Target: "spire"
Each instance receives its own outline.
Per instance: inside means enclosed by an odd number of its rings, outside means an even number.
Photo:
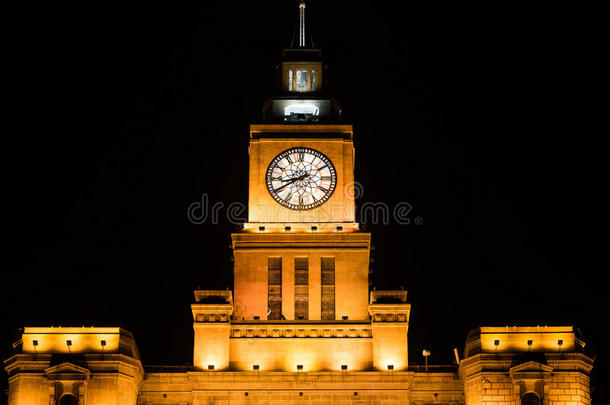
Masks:
[[[322,58],[321,50],[315,46],[306,19],[306,0],[298,0],[299,14],[299,20],[294,29],[289,48],[283,49],[280,63],[278,67],[277,91],[267,100],[263,109],[263,119],[268,122],[301,123],[339,122],[341,118],[341,109],[337,101],[328,94],[326,79],[326,66]]]
[[[305,0],[300,0],[299,5],[299,47],[303,48],[304,46],[305,48],[305,34],[306,36],[305,29],[306,31],[305,24],[305,11],[306,7]]]
[[[315,45],[308,25],[306,21],[306,0],[298,0],[299,16],[298,23],[293,32],[290,44],[290,49],[314,49]]]

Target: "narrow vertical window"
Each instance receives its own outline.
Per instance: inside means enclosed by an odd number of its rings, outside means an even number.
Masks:
[[[306,70],[297,70],[296,73],[296,91],[308,91],[308,71]]]
[[[335,320],[335,258],[323,258],[321,260],[321,320]]]
[[[293,91],[293,72],[291,69],[288,73],[289,91]]]
[[[308,281],[309,265],[308,258],[295,258],[295,269],[294,278],[295,284],[294,288],[295,306],[295,319],[300,319],[305,320],[309,319],[309,285]]]
[[[310,74],[311,76],[310,83],[311,81],[311,86],[310,90],[313,91],[317,90],[316,89],[315,75],[315,71],[313,69]]]
[[[270,257],[268,261],[268,312],[267,319],[274,319],[278,320],[281,319],[281,309],[282,299],[281,295],[282,291],[282,273],[281,275],[282,267],[282,258]]]

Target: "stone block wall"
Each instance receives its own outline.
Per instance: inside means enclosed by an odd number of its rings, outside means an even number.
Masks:
[[[17,376],[9,380],[9,386],[8,405],[19,405],[23,404],[34,405],[48,405],[50,398],[50,387],[43,374],[28,374]]]
[[[146,373],[138,405],[237,405],[269,405],[273,404],[290,405],[403,405],[407,404],[420,405],[435,404],[464,405],[461,382],[455,373],[371,372],[326,372],[316,373],[262,372],[185,372],[181,373]]]
[[[126,377],[119,373],[109,373],[105,374],[93,375],[88,382],[86,400],[86,404],[98,405],[116,405],[137,404],[137,401],[139,388],[131,377]]]
[[[467,405],[476,404],[515,405],[514,385],[510,378],[506,376],[506,373],[483,373],[467,378],[464,382],[464,394]]]
[[[549,383],[548,396],[549,403],[552,405],[589,405],[591,402],[589,377],[577,372],[568,372],[564,373],[559,373],[554,376],[553,380]]]

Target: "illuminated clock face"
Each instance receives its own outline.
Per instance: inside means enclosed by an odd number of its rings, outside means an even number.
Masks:
[[[308,148],[293,148],[283,152],[274,158],[268,168],[266,176],[267,187],[270,193],[277,202],[286,207],[296,210],[307,210],[319,206],[329,199],[336,187],[336,172],[332,163],[326,156],[319,152]]]

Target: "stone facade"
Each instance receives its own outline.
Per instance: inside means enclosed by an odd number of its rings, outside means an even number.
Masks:
[[[593,361],[583,354],[584,344],[570,327],[481,327],[468,335],[462,361],[456,356],[456,365],[419,368],[408,365],[408,332],[411,308],[405,290],[377,291],[369,285],[370,234],[361,230],[355,218],[353,126],[337,123],[341,108],[325,91],[327,80],[319,49],[286,49],[278,74],[279,92],[265,104],[267,122],[250,126],[249,221],[231,237],[234,259],[234,287],[232,291],[197,290],[192,308],[194,333],[193,366],[176,368],[142,367],[133,335],[119,328],[25,328],[15,345],[16,353],[4,363],[9,376],[9,405],[271,405],[430,405],[518,405],[522,404],[583,405],[590,404],[589,379]],[[302,150],[310,151],[309,159],[303,158]]]
[[[375,300],[390,296],[406,299],[406,292],[371,294],[371,315],[369,321],[336,323],[281,321],[232,321],[228,304],[193,304],[196,337],[199,322],[221,327],[222,333],[202,336],[194,358],[225,353],[226,367],[187,367],[174,368],[142,367],[133,335],[119,328],[25,328],[20,339],[15,345],[18,352],[4,362],[9,378],[9,405],[62,405],[66,396],[73,397],[79,405],[153,405],[170,404],[191,405],[268,404],[273,403],[321,405],[325,404],[410,405],[444,404],[467,405],[516,405],[534,403],[549,405],[590,405],[589,377],[593,361],[583,353],[584,344],[570,327],[483,327],[470,332],[459,365],[388,367],[387,360],[381,362],[385,367],[376,366],[375,338],[382,346],[379,357],[397,359],[406,348],[406,341],[401,337],[408,319],[408,307],[399,303],[377,304]],[[201,301],[223,297],[230,300],[230,292],[198,291],[195,296]],[[379,333],[376,323],[388,328]],[[526,402],[532,396],[541,402]]]

